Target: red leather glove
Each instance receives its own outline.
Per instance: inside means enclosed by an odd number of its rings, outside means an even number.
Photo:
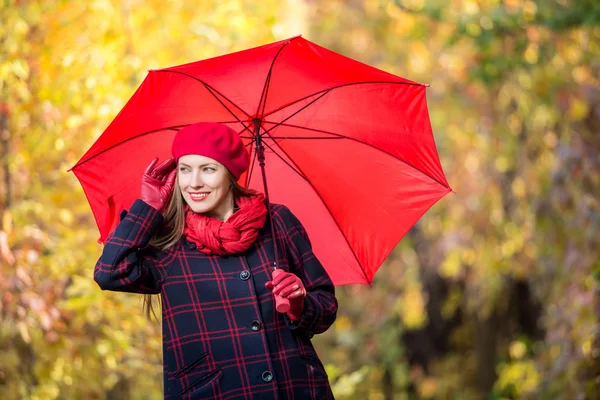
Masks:
[[[172,158],[164,161],[157,165],[158,158],[154,158],[145,170],[142,176],[141,185],[141,200],[150,205],[160,212],[162,211],[171,194],[172,194],[176,176],[176,161]]]
[[[280,270],[280,272],[274,276],[273,280],[266,283],[265,285],[267,289],[272,290],[274,295],[278,295],[289,300],[290,308],[288,312],[286,313],[292,321],[296,321],[300,319],[304,310],[304,299],[306,296],[306,290],[300,278],[294,274]]]

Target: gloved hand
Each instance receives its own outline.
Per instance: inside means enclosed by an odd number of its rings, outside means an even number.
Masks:
[[[172,158],[164,161],[157,165],[158,159],[156,156],[151,162],[145,170],[142,176],[141,185],[141,200],[150,205],[160,212],[162,211],[172,192],[174,187],[176,175],[176,161]]]
[[[294,274],[281,270],[277,270],[280,272],[274,274],[273,280],[268,282],[265,284],[266,288],[273,291],[274,295],[278,295],[289,300],[290,308],[286,313],[292,321],[296,321],[300,319],[304,310],[304,299],[306,296],[306,290],[300,278]]]

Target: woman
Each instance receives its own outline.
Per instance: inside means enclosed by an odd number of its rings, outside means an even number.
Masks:
[[[326,331],[336,319],[337,305],[333,283],[314,255],[304,227],[286,206],[271,204],[272,219],[276,229],[280,273],[273,278],[274,245],[263,195],[240,187],[236,182],[249,165],[249,156],[238,134],[227,126],[214,123],[196,123],[176,133],[172,147],[173,158],[157,165],[157,158],[151,162],[142,177],[141,199],[136,200],[128,212],[122,211],[121,221],[107,241],[94,273],[95,280],[103,290],[109,290],[162,295],[162,313],[165,399],[333,399],[327,375],[310,341],[313,335]],[[285,315],[275,311],[275,295],[289,299],[290,309]]]

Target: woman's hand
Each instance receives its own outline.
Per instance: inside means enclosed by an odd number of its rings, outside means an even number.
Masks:
[[[164,161],[157,165],[158,159],[156,156],[151,162],[145,170],[142,176],[141,185],[141,199],[161,213],[166,203],[172,194],[175,182],[176,174],[176,161],[172,158]]]
[[[274,272],[274,277],[272,281],[267,282],[265,285],[267,289],[272,290],[273,293],[289,300],[290,308],[287,314],[292,321],[296,321],[300,319],[304,310],[304,299],[306,296],[306,290],[300,278],[294,274],[280,270],[276,275]]]

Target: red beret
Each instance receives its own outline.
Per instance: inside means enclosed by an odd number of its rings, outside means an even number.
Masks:
[[[229,127],[218,123],[200,122],[188,126],[178,131],[173,141],[172,148],[172,154],[177,162],[181,156],[193,154],[204,156],[214,159],[225,166],[237,180],[249,167],[249,155],[238,133]]]

